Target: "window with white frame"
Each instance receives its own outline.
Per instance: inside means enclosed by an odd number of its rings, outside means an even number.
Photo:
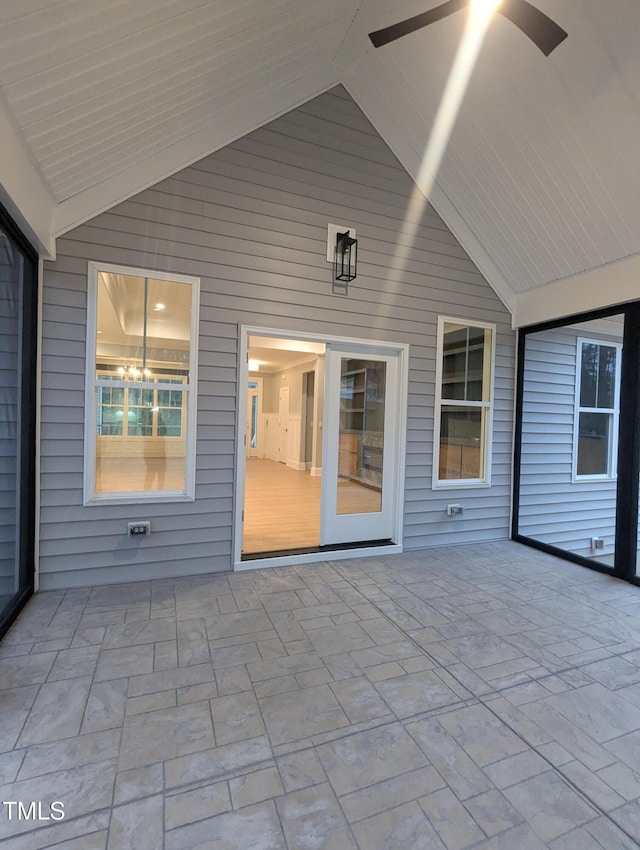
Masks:
[[[85,450],[85,502],[190,499],[194,497],[195,461],[195,380],[197,372],[197,332],[199,293],[199,280],[195,278],[103,264],[89,263]]]
[[[495,325],[439,317],[438,325],[434,437],[434,458],[433,487],[489,485],[493,397],[493,381]]]
[[[577,345],[576,394],[574,428],[574,480],[613,478],[617,475],[616,464],[620,385],[621,345],[617,343],[578,338]]]

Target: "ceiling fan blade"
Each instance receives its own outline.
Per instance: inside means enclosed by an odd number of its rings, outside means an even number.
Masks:
[[[504,0],[496,10],[513,23],[547,56],[568,36],[567,32],[545,14],[526,0]]]
[[[428,11],[391,26],[376,31],[369,34],[369,38],[375,47],[379,47],[422,28],[430,24],[448,16],[458,11],[469,4],[469,0],[446,0],[448,1]]]

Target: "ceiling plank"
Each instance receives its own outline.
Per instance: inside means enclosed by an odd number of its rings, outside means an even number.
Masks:
[[[321,67],[307,67],[306,72],[287,84],[268,91],[257,89],[249,96],[228,105],[226,109],[219,111],[206,127],[186,139],[182,139],[141,162],[136,162],[100,183],[92,185],[59,204],[55,211],[53,233],[57,237],[119,203],[166,178],[327,90],[339,83],[334,71],[325,65]]]

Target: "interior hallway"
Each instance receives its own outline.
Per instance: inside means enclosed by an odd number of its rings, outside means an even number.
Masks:
[[[2,850],[37,850],[58,846],[97,850],[226,848],[376,850],[543,850],[632,850],[640,833],[640,589],[511,542],[444,548],[387,557],[37,594],[0,645],[0,800],[62,800],[67,817],[58,823],[0,819]]]

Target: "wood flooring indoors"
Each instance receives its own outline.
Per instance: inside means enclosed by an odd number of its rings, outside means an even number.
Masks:
[[[242,551],[244,555],[248,554],[315,547],[320,546],[321,476],[311,476],[310,471],[297,471],[279,462],[266,459],[248,458],[246,464],[243,542]],[[339,483],[341,513],[354,513],[375,511],[379,510],[380,491],[341,479]]]
[[[96,468],[96,489],[97,493],[119,492],[183,490],[185,485],[185,458],[130,458],[98,458]]]
[[[320,518],[321,476],[311,476],[310,471],[297,471],[280,462],[264,459],[248,458],[246,464],[243,547],[243,554],[319,546],[320,537]]]

